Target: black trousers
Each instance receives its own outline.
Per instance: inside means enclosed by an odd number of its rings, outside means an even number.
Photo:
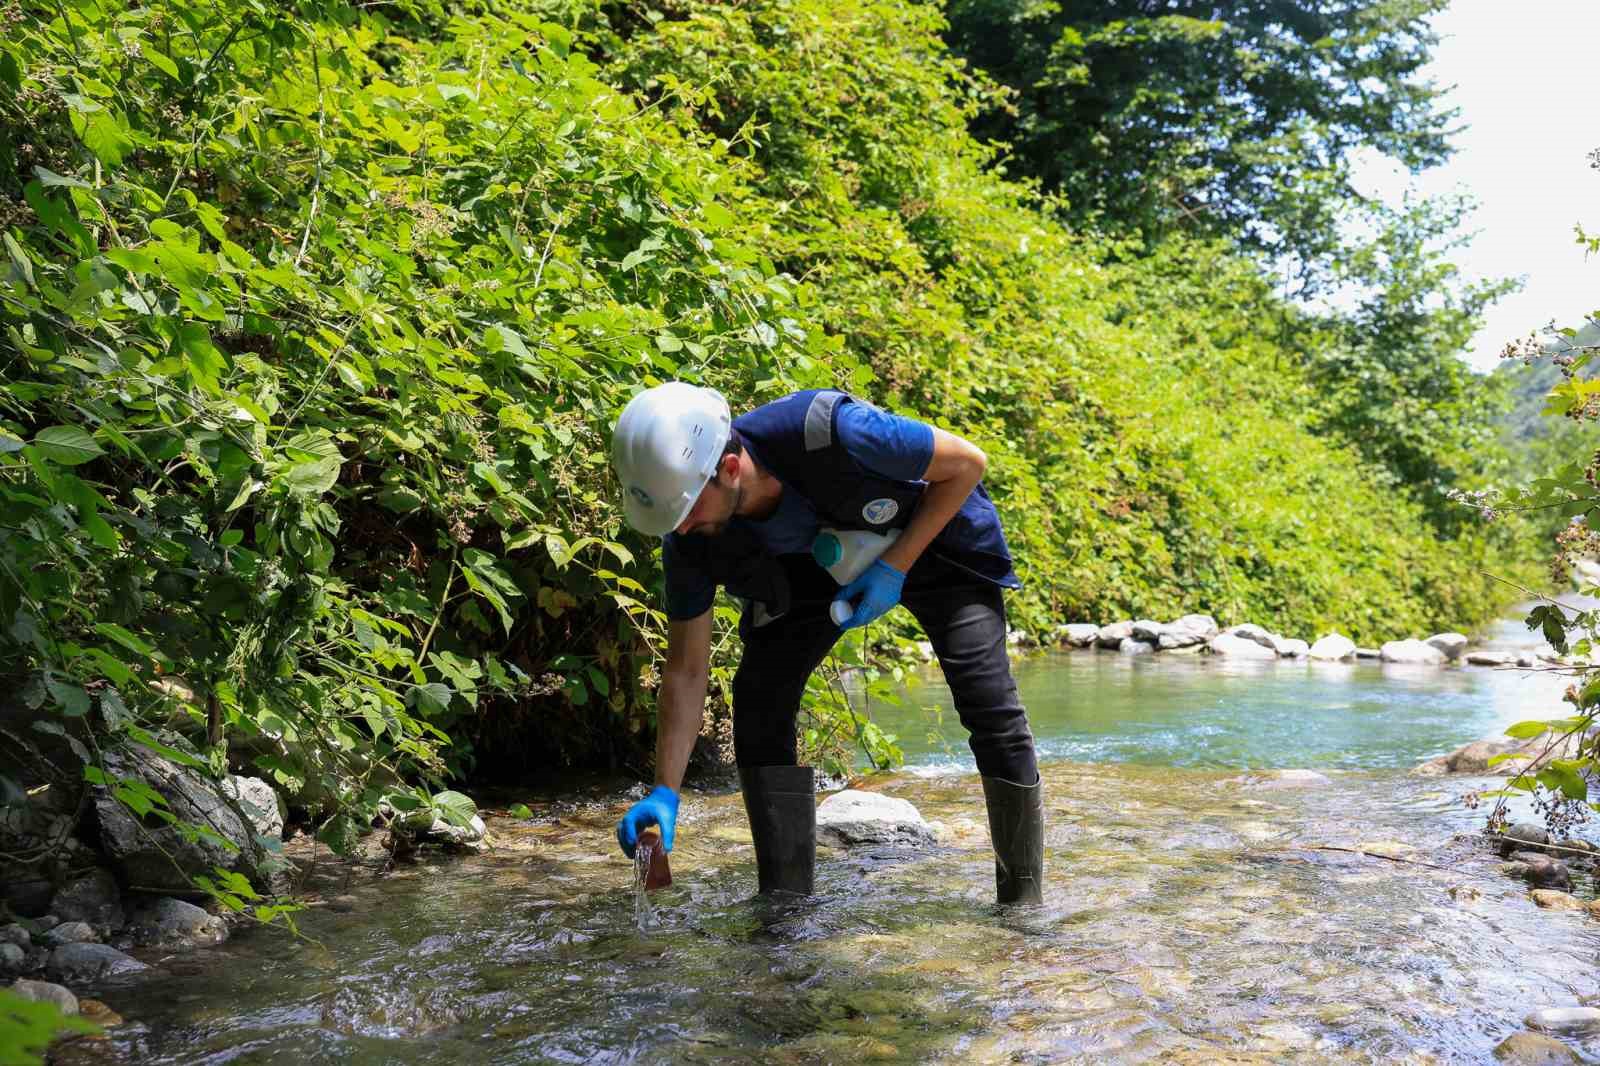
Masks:
[[[1031,786],[1038,778],[1033,739],[1009,666],[1005,612],[1001,588],[925,552],[907,574],[901,601],[923,628],[938,658],[980,773]],[[827,608],[840,589],[829,574],[807,556],[784,556],[782,560],[791,588],[791,606],[783,616],[756,627],[748,609],[740,627],[744,650],[733,684],[735,762],[741,767],[796,765],[796,722],[807,679],[843,633],[829,617]]]

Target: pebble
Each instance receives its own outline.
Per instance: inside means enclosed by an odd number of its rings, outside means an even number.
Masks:
[[[25,949],[31,946],[31,938],[27,930],[21,925],[17,923],[11,923],[0,927],[0,942],[9,942]]]
[[[89,998],[79,999],[79,1005],[82,1016],[103,1027],[111,1027],[125,1023],[125,1019],[100,1000]]]
[[[23,970],[27,954],[23,948],[14,943],[6,941],[0,941],[0,972],[14,973]]]
[[[1415,855],[1418,849],[1414,846],[1397,841],[1390,840],[1363,841],[1356,846],[1364,853],[1391,859],[1399,859],[1408,858]]]
[[[1528,1028],[1545,1032],[1568,1035],[1574,1035],[1600,1029],[1600,1007],[1552,1007],[1536,1010],[1525,1017],[1524,1023]]]
[[[1533,889],[1530,894],[1536,905],[1542,908],[1557,910],[1585,910],[1584,904],[1575,897],[1569,893],[1550,889]]]
[[[1496,1059],[1514,1066],[1564,1066],[1581,1062],[1576,1053],[1558,1040],[1546,1035],[1529,1032],[1519,1032],[1513,1034],[1496,1046],[1493,1053]]]

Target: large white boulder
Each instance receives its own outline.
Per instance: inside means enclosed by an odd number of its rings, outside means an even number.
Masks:
[[[1263,627],[1253,623],[1245,623],[1230,628],[1226,632],[1237,637],[1255,642],[1276,652],[1275,643],[1279,638]]]
[[[1214,618],[1204,614],[1189,614],[1163,626],[1157,644],[1161,649],[1168,650],[1203,644],[1220,631]]]
[[[1275,638],[1273,648],[1280,658],[1302,658],[1308,653],[1309,646],[1306,641],[1296,638],[1284,638],[1280,636]]]
[[[1118,650],[1119,654],[1134,656],[1151,654],[1156,650],[1155,645],[1136,638],[1130,638],[1121,642]]]
[[[1061,627],[1057,631],[1058,637],[1062,642],[1074,647],[1086,647],[1095,643],[1101,627],[1086,623],[1072,623]]]
[[[1132,623],[1131,636],[1136,640],[1151,645],[1156,645],[1165,629],[1161,623],[1148,619],[1140,619]]]
[[[1415,639],[1385,642],[1379,650],[1379,657],[1382,662],[1412,664],[1444,664],[1447,660],[1445,653],[1423,641]]]
[[[1468,638],[1463,634],[1455,632],[1447,632],[1432,635],[1424,642],[1443,653],[1449,661],[1453,662],[1459,659],[1468,642]]]
[[[1207,645],[1212,654],[1236,659],[1277,660],[1277,654],[1271,647],[1232,633],[1221,633],[1210,640]]]
[[[816,814],[816,833],[818,842],[839,847],[861,844],[917,844],[934,842],[933,831],[913,804],[904,799],[855,789],[846,789],[828,797],[818,806]]]
[[[1356,653],[1356,646],[1353,641],[1341,634],[1329,634],[1320,638],[1309,647],[1308,655],[1313,660],[1336,661],[1353,658]]]
[[[1133,621],[1121,621],[1108,624],[1100,627],[1097,634],[1097,642],[1100,647],[1115,649],[1119,647],[1122,641],[1131,637],[1133,629]]]

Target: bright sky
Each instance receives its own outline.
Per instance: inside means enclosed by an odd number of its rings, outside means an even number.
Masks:
[[[1583,315],[1600,308],[1600,255],[1587,259],[1575,241],[1575,223],[1600,233],[1600,170],[1592,169],[1587,154],[1600,147],[1600,64],[1593,56],[1593,43],[1600,39],[1600,0],[1455,0],[1434,22],[1442,37],[1427,73],[1442,86],[1455,86],[1448,98],[1459,110],[1462,129],[1453,139],[1458,151],[1450,162],[1414,179],[1417,191],[1436,194],[1464,187],[1481,205],[1468,223],[1479,231],[1472,243],[1452,256],[1469,277],[1523,276],[1524,288],[1492,305],[1467,357],[1478,370],[1492,369],[1504,344],[1555,319],[1559,325],[1581,326]],[[1408,181],[1403,171],[1370,163],[1358,169],[1359,186],[1397,202]]]

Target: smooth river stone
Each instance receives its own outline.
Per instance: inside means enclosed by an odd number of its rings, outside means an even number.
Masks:
[[[1208,641],[1208,647],[1212,654],[1237,659],[1275,660],[1279,657],[1273,648],[1242,636],[1229,633],[1222,633]]]
[[[1513,1034],[1496,1046],[1493,1053],[1496,1059],[1512,1066],[1562,1066],[1578,1063],[1582,1061],[1573,1050],[1554,1038],[1543,1034],[1528,1032],[1519,1032]]]
[[[1590,1032],[1600,1029],[1600,1007],[1551,1007],[1534,1011],[1525,1017],[1524,1022],[1529,1028],[1551,1033],[1573,1035]]]
[[[1569,893],[1550,889],[1534,889],[1529,893],[1535,903],[1540,908],[1556,910],[1585,910],[1584,904],[1574,896]]]

